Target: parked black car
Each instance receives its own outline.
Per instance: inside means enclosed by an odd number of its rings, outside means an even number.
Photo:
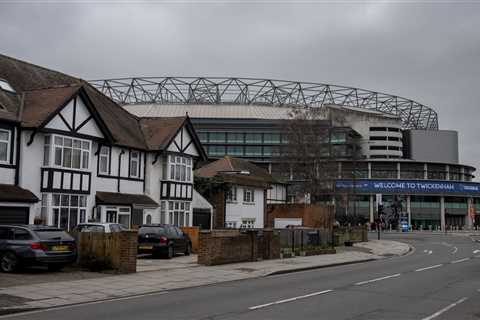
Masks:
[[[36,225],[0,225],[0,270],[4,272],[12,272],[20,267],[24,267],[38,265],[46,265],[51,270],[60,270],[66,265],[72,263],[76,260],[76,247],[75,240],[67,233],[60,229],[52,227]]]
[[[143,225],[139,227],[138,238],[138,253],[150,253],[154,256],[162,255],[163,256],[170,259],[177,253],[183,253],[190,256],[192,244],[188,234],[184,233],[181,229],[172,225],[162,224],[153,224],[151,225]]]

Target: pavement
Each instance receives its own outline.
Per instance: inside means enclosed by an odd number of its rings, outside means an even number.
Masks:
[[[129,297],[149,294],[166,292],[178,289],[211,285],[233,281],[263,277],[271,275],[364,262],[383,259],[387,257],[404,255],[410,251],[411,247],[407,244],[389,240],[373,241],[355,244],[354,248],[338,248],[336,254],[259,261],[206,267],[196,264],[196,256],[179,256],[171,260],[147,259],[138,259],[137,273],[126,275],[115,275],[95,274],[91,279],[77,279],[66,281],[60,277],[60,281],[49,280],[42,283],[32,283],[27,280],[21,285],[12,285],[12,281],[8,282],[0,281],[0,314],[4,314],[40,308],[48,308]],[[18,278],[22,275],[14,274],[1,277],[17,277],[17,284],[23,283]]]
[[[480,309],[478,303],[480,296],[480,244],[464,236],[422,234],[412,233],[408,234],[383,234],[382,238],[407,243],[416,249],[405,255],[365,262],[305,271],[217,283],[206,286],[192,287],[179,290],[167,290],[146,295],[48,309],[44,309],[5,317],[20,320],[72,320],[95,319],[114,319],[118,320],[143,319],[166,319],[170,320],[191,319],[240,320],[272,319],[383,320],[437,320],[456,319],[468,320],[479,319]],[[227,279],[227,271],[236,274],[237,267],[227,266],[222,273]],[[138,273],[143,277],[156,271]],[[363,247],[360,253],[366,253]]]

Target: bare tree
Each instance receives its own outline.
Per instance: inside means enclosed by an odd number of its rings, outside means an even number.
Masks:
[[[338,150],[331,144],[333,129],[332,120],[325,117],[324,110],[311,108],[312,109],[296,109],[291,112],[291,119],[285,121],[282,129],[283,135],[287,140],[280,153],[280,157],[279,162],[283,164],[284,172],[288,173],[290,180],[294,182],[293,188],[296,193],[302,195],[306,195],[311,203],[315,203],[324,198],[325,194],[333,192],[334,186],[334,181],[338,176],[338,165],[334,160],[337,156]]]

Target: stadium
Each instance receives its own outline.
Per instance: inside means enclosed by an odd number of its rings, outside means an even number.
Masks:
[[[230,78],[145,77],[98,80],[89,82],[95,87],[138,117],[168,117],[189,115],[209,158],[220,158],[226,155],[247,159],[265,168],[273,175],[286,178],[278,164],[278,149],[285,144],[282,128],[284,121],[291,119],[291,110],[319,108],[325,111],[325,125],[331,126],[333,130],[328,143],[335,152],[335,195],[325,201],[336,201],[337,215],[356,214],[372,222],[377,218],[379,205],[391,216],[394,208],[401,205],[401,215],[410,228],[427,230],[476,228],[480,220],[480,183],[473,182],[475,167],[459,163],[458,148],[458,132],[450,130],[439,130],[438,113],[432,108],[412,100],[393,95],[356,88],[335,85],[264,79]],[[287,196],[282,189],[270,189],[267,200],[271,203],[286,201],[293,202],[309,201],[293,192],[295,188],[287,188]],[[352,151],[352,137],[359,137],[361,157],[356,157]],[[330,119],[342,118],[341,123]]]

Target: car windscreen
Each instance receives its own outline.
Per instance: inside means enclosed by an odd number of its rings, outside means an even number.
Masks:
[[[105,232],[105,227],[101,225],[83,225],[81,229],[81,232]]]
[[[73,238],[68,234],[64,231],[60,230],[44,229],[39,229],[34,231],[37,236],[42,240],[73,240]]]
[[[165,234],[165,229],[162,227],[141,227],[139,230],[139,234]]]

